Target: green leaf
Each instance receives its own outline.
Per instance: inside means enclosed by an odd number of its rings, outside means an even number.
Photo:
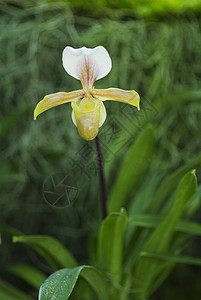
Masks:
[[[16,235],[21,235],[24,234],[20,231],[14,228],[4,224],[0,224],[0,231],[2,234],[9,235],[13,235],[18,236]]]
[[[68,250],[58,241],[54,238],[49,236],[36,236],[32,235],[30,236],[14,236],[13,238],[13,242],[22,242],[27,244],[34,248],[35,250],[47,260],[52,267],[54,269],[56,269],[66,267],[75,267],[77,264],[75,260]]]
[[[78,280],[79,276],[82,276],[88,283],[96,293],[100,300],[105,300],[110,299],[108,292],[108,287],[107,282],[99,271],[97,271],[94,267],[88,266],[81,266],[71,269],[62,269],[54,273],[46,279],[46,280],[42,285],[39,292],[39,300],[51,300],[55,299],[64,300],[68,299],[72,292]]]
[[[161,223],[163,218],[159,216],[147,215],[142,215],[137,215],[130,219],[128,221],[129,224],[132,224],[136,226],[148,228],[156,228]],[[187,221],[185,221],[181,220],[181,222],[180,220],[175,228],[175,230],[181,232],[194,235],[201,235],[201,225],[198,223]]]
[[[113,275],[116,280],[120,280],[119,279],[121,273],[122,259],[123,237],[127,219],[126,213],[123,208],[120,213],[113,213],[109,214],[107,218],[102,222],[99,235],[98,242],[98,264],[100,269],[104,271],[108,272]]]
[[[7,283],[7,282],[0,280],[0,299],[5,300],[33,300],[33,298],[27,295],[16,288],[10,284]]]
[[[185,174],[187,172],[194,168],[200,168],[201,166],[201,152],[199,155],[190,161],[183,167],[182,167],[169,177],[161,184],[153,197],[152,203],[150,207],[149,211],[154,212],[155,212],[160,204],[161,204],[162,200],[164,200],[176,186],[181,179]]]
[[[9,266],[8,269],[11,272],[15,275],[26,281],[28,283],[34,287],[38,289],[45,280],[47,276],[40,271],[31,266],[27,265],[18,264],[18,265]]]
[[[174,203],[168,214],[154,232],[146,243],[142,252],[154,252],[163,253],[167,251],[172,237],[180,217],[186,205],[191,199],[195,193],[196,189],[196,181],[195,170],[189,172],[184,176],[179,185],[177,191]],[[156,258],[141,257],[138,263],[135,274],[136,280],[139,284],[139,287],[141,291],[138,295],[139,299],[147,298],[150,292],[152,283],[156,277],[160,263],[161,262],[155,259]]]
[[[108,208],[110,212],[117,211],[123,206],[127,200],[129,195],[138,181],[140,177],[146,169],[149,163],[149,159],[152,152],[153,140],[154,136],[153,135],[153,129],[150,125],[141,131],[136,140],[127,154],[125,154],[125,159],[121,168],[119,172],[115,183],[110,196],[108,204]]]
[[[167,262],[163,264],[160,269],[159,274],[155,280],[154,281],[152,285],[151,291],[150,293],[154,292],[163,282],[169,275],[172,271],[175,266],[175,263],[169,262]]]
[[[188,204],[186,207],[184,214],[186,219],[190,219],[198,210],[200,208],[201,202],[201,185],[199,185],[197,189],[197,191],[195,195],[192,199]]]
[[[153,171],[150,170],[150,171],[147,175],[143,180],[143,186],[147,188],[142,188],[137,191],[133,197],[128,207],[128,219],[132,220],[131,219],[132,217],[137,215],[142,214],[147,211],[147,208],[151,202],[153,193],[158,185],[158,178],[159,177],[154,174],[153,176]],[[132,226],[132,225],[129,221],[126,231],[126,235],[125,240],[127,251],[127,255],[129,255],[129,247],[133,253],[132,247],[133,249],[133,242],[136,245],[137,240],[139,236],[137,232],[136,233],[137,227],[138,226]]]
[[[122,290],[119,294],[119,300],[127,300],[129,296],[128,296],[131,291],[132,287],[132,276],[129,271],[128,274],[126,274]]]
[[[157,259],[171,262],[178,263],[194,265],[201,266],[201,258],[197,258],[188,256],[183,256],[167,254],[163,254],[147,252],[141,252],[141,256],[148,257],[156,258]]]

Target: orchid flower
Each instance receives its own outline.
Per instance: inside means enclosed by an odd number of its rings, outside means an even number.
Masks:
[[[86,140],[92,140],[97,136],[99,129],[103,124],[106,118],[106,110],[103,101],[109,100],[126,103],[135,106],[139,109],[140,96],[133,90],[127,91],[116,88],[100,89],[95,89],[94,86],[95,81],[104,77],[110,72],[112,65],[111,59],[106,49],[102,46],[98,46],[92,49],[84,47],[77,49],[68,46],[63,50],[62,59],[64,68],[69,75],[81,81],[82,89],[70,92],[60,92],[48,95],[45,96],[37,105],[34,112],[34,119],[35,121],[38,115],[51,108],[66,103],[71,102],[72,110],[72,119],[81,137]]]

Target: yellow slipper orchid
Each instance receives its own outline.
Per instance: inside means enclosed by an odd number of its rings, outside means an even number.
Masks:
[[[109,100],[126,103],[135,106],[139,109],[140,96],[134,90],[128,91],[115,88],[103,89],[95,89],[94,86],[95,81],[104,77],[110,72],[112,65],[111,59],[106,49],[101,46],[96,47],[92,49],[84,47],[77,49],[68,46],[63,50],[62,59],[64,68],[69,75],[81,81],[82,89],[66,93],[67,92],[60,92],[48,95],[45,96],[37,105],[34,111],[34,119],[35,121],[38,115],[51,108],[66,103],[71,102],[72,110],[72,118],[73,122],[78,129],[80,136],[84,139],[89,141],[93,139],[97,136],[99,129],[103,124],[106,118],[106,110],[103,101]]]

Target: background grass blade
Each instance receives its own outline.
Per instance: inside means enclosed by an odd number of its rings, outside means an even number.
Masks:
[[[13,238],[13,242],[21,242],[27,244],[35,249],[38,253],[42,255],[52,267],[54,269],[56,269],[66,267],[73,267],[77,265],[76,261],[70,253],[60,242],[53,238],[49,236],[37,236],[31,235],[33,236],[14,236]]]
[[[134,143],[127,154],[125,154],[125,159],[121,168],[119,172],[115,183],[114,184],[109,200],[108,207],[110,212],[117,211],[123,207],[128,199],[129,194],[133,189],[139,178],[143,173],[146,169],[149,163],[149,159],[152,152],[153,140],[154,136],[153,135],[153,127],[149,126],[142,130]]]
[[[29,265],[17,264],[15,265],[9,266],[8,269],[11,273],[17,276],[25,281],[37,289],[38,289],[45,280],[46,279],[46,275],[42,273],[42,272],[31,266]]]
[[[22,292],[16,288],[4,281],[0,280],[0,299],[5,300],[33,300],[33,298],[32,297],[27,295],[23,292]]]
[[[23,233],[16,229],[10,226],[4,224],[0,224],[0,232],[5,235],[13,235],[17,236],[18,235],[22,235]]]
[[[55,299],[64,300],[68,299],[72,292],[78,280],[79,276],[81,276],[88,282],[92,289],[96,292],[98,299],[103,300],[109,300],[110,298],[108,292],[108,288],[107,283],[104,278],[94,267],[86,266],[81,266],[71,269],[62,269],[54,273],[46,279],[46,280],[42,285],[39,292],[39,300],[51,300]]]
[[[161,216],[145,215],[137,215],[132,218],[128,220],[128,223],[139,227],[150,228],[156,228],[161,223],[163,218]],[[182,220],[180,220],[175,228],[176,231],[178,231],[189,234],[201,236],[201,225],[198,223]]]
[[[10,115],[6,116],[0,124],[0,139],[6,136],[6,135],[12,128],[13,127],[17,125],[15,124],[19,121],[21,121],[23,116],[30,111],[30,106],[25,106],[21,107],[12,112]]]
[[[177,255],[179,256],[168,254],[163,254],[147,252],[141,252],[141,256],[146,257],[150,257],[158,259],[164,261],[162,260],[175,263],[177,263],[187,264],[201,266],[201,258],[192,257],[188,256],[183,256]]]
[[[159,204],[169,195],[176,186],[181,179],[184,174],[194,168],[200,168],[201,164],[201,152],[200,154],[188,162],[187,164],[176,171],[170,176],[165,180],[162,183],[157,191],[153,197],[152,205],[150,207],[149,212],[155,212],[158,208]]]
[[[146,243],[144,247],[143,252],[154,252],[163,253],[167,251],[170,242],[180,217],[188,201],[192,198],[195,193],[196,189],[196,181],[195,170],[189,172],[184,176],[179,185],[177,191],[174,203],[168,214],[151,236]],[[141,257],[137,266],[135,275],[141,290],[138,295],[138,299],[147,298],[150,292],[152,283],[157,274],[160,263],[159,261],[153,258]]]

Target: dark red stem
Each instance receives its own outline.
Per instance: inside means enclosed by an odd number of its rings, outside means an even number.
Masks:
[[[98,163],[99,171],[100,186],[101,194],[101,199],[102,211],[102,215],[103,219],[105,219],[107,215],[107,195],[106,182],[104,173],[103,158],[99,136],[97,135],[95,139],[97,154]]]

